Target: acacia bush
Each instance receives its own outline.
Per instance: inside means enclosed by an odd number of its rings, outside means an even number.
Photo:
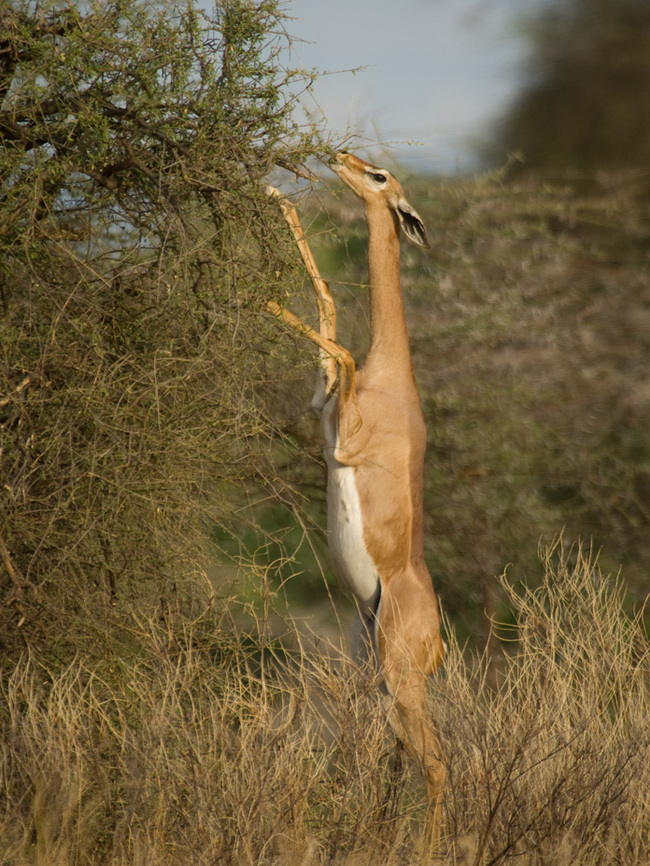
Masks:
[[[132,604],[169,605],[193,574],[204,574],[207,530],[214,525],[228,526],[233,505],[224,488],[271,485],[280,490],[269,455],[280,412],[272,390],[289,366],[262,311],[267,297],[283,298],[296,282],[296,255],[274,204],[266,199],[263,180],[280,165],[299,171],[304,159],[327,148],[318,129],[295,118],[298,96],[312,78],[283,67],[280,51],[288,40],[277,1],[222,0],[210,15],[193,2],[67,4],[19,0],[2,5],[0,55],[0,178],[0,513],[1,637],[5,650],[40,643],[65,659],[66,648],[102,651],[96,627]]]

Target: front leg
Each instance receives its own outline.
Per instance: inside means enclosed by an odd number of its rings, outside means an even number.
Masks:
[[[319,332],[273,301],[268,301],[267,308],[270,312],[316,344],[331,362],[338,375],[335,374],[335,384],[331,392],[338,386],[337,420],[338,424],[337,446],[334,453],[335,459],[347,465],[352,465],[359,450],[358,438],[362,430],[362,419],[358,405],[356,389],[356,370],[354,360],[349,352],[337,343],[325,337]]]
[[[319,313],[319,329],[321,336],[332,342],[336,342],[336,312],[334,302],[328,284],[321,276],[299,220],[296,209],[276,188],[269,186],[266,192],[278,200],[283,214],[292,232],[314,289]],[[319,414],[336,386],[337,376],[337,366],[333,356],[321,347],[320,356],[320,366],[312,405]]]

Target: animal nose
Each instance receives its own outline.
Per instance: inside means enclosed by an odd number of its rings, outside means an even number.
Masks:
[[[342,165],[345,161],[350,155],[350,153],[346,151],[339,151],[332,156],[329,161],[330,167],[334,168]]]

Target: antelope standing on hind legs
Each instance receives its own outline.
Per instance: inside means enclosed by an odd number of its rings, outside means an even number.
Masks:
[[[425,229],[418,215],[405,199],[402,188],[390,173],[343,151],[332,160],[331,167],[364,203],[369,235],[370,346],[364,366],[357,371],[351,355],[336,342],[335,309],[327,284],[321,279],[303,234],[294,208],[281,198],[284,214],[295,235],[316,293],[321,320],[317,332],[271,301],[268,309],[321,347],[321,373],[312,404],[321,417],[328,474],[328,543],[339,579],[353,592],[358,604],[357,649],[370,645],[378,658],[384,688],[390,698],[391,724],[424,769],[428,806],[425,846],[430,853],[438,846],[441,804],[445,775],[440,743],[426,707],[426,681],[440,664],[444,654],[438,606],[423,555],[423,471],[426,431],[412,363],[400,285],[400,232],[419,246],[427,246]]]

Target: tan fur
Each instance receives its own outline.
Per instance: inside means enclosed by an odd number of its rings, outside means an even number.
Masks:
[[[426,682],[444,658],[437,602],[423,555],[423,471],[426,431],[413,370],[401,292],[399,260],[400,224],[420,243],[426,238],[418,216],[406,201],[401,186],[389,173],[345,152],[334,159],[332,168],[365,204],[369,236],[368,250],[371,322],[371,343],[365,364],[357,371],[349,352],[337,344],[333,302],[326,283],[320,277],[310,253],[301,248],[317,296],[320,313],[320,333],[313,330],[273,303],[268,308],[321,347],[322,379],[313,405],[322,412],[325,453],[329,466],[352,466],[363,522],[363,542],[380,576],[381,596],[376,625],[377,650],[384,679],[393,704],[391,723],[424,769],[429,806],[425,845],[429,853],[438,847],[441,801],[446,775],[440,744],[426,706]],[[306,246],[295,211],[285,203],[283,209],[299,244]],[[365,609],[362,613],[370,621],[375,611]]]

